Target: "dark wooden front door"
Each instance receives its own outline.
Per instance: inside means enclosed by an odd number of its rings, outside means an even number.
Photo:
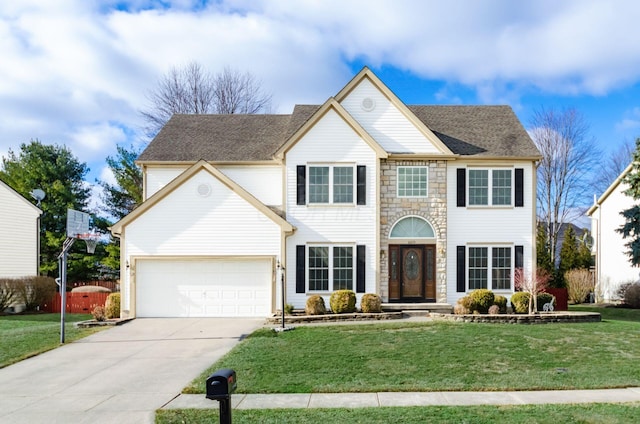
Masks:
[[[391,301],[421,302],[428,301],[435,301],[435,245],[389,245],[389,297]]]

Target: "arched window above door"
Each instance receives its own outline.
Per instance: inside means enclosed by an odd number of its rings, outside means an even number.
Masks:
[[[414,239],[419,238],[435,238],[435,233],[430,223],[421,217],[414,216],[410,216],[401,219],[392,227],[390,234],[390,238]]]

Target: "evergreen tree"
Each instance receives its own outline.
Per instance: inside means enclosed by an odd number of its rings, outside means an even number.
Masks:
[[[578,242],[575,232],[572,225],[569,225],[565,233],[563,242],[561,246],[560,255],[559,269],[562,275],[569,270],[574,269],[579,267]]]
[[[617,231],[622,234],[623,238],[628,239],[628,241],[625,245],[628,249],[626,253],[629,255],[632,265],[636,266],[640,265],[640,205],[634,205],[634,206],[621,212],[621,214],[624,218],[625,222]],[[623,182],[628,184],[629,188],[624,193],[637,201],[640,200],[640,137],[636,141],[636,147],[633,156],[632,166],[630,172],[624,177]]]

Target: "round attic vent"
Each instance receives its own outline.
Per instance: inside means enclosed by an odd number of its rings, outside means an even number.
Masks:
[[[361,106],[363,110],[368,112],[373,110],[375,107],[375,100],[371,98],[367,97],[362,100]]]
[[[202,197],[208,197],[211,193],[212,189],[209,183],[202,183],[198,185],[197,189],[197,193]]]

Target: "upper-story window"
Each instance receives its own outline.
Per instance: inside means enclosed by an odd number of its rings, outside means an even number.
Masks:
[[[331,203],[342,204],[349,203],[353,203],[354,181],[353,175],[354,171],[353,166],[309,166],[309,204],[322,203],[326,204]]]
[[[397,169],[397,189],[398,197],[427,197],[428,181],[428,167],[424,166],[399,166]]]
[[[468,180],[469,205],[500,206],[508,206],[512,205],[512,169],[470,169]]]

